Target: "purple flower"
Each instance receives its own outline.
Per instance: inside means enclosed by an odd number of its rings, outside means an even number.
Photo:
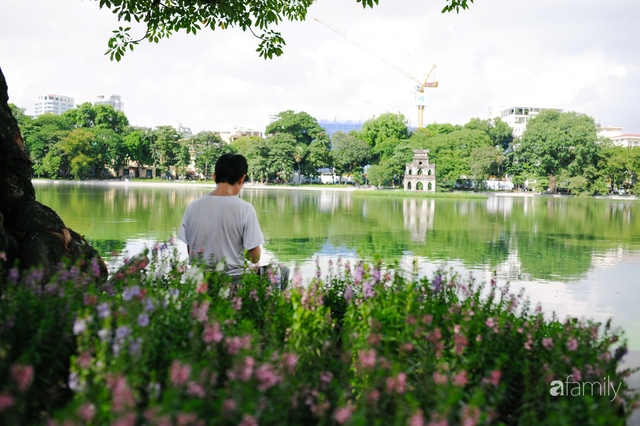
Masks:
[[[10,281],[14,284],[17,284],[19,277],[20,274],[18,269],[16,268],[11,268],[9,272],[9,277]]]
[[[142,327],[146,327],[149,323],[149,316],[145,313],[143,313],[139,315],[137,319],[137,323]]]
[[[354,273],[354,280],[356,283],[360,283],[361,282],[363,278],[364,268],[362,263],[359,263],[356,267]]]
[[[376,268],[375,268],[372,273],[372,275],[373,283],[376,284],[380,281],[381,275],[380,269]]]
[[[434,294],[438,294],[440,292],[442,285],[442,277],[443,276],[439,275],[435,277],[432,282]]]
[[[153,301],[150,297],[146,297],[144,300],[144,310],[148,312],[153,311],[154,307],[154,305]]]
[[[126,301],[130,301],[134,296],[138,296],[140,294],[140,290],[139,286],[134,286],[126,288],[123,292],[123,299]]]
[[[99,277],[100,275],[100,266],[96,257],[93,257],[91,261],[92,273],[94,277]]]
[[[366,299],[370,298],[374,296],[374,294],[371,283],[367,281],[363,283],[363,297]]]
[[[344,296],[345,299],[348,303],[353,297],[353,291],[350,285],[348,285],[345,287]]]
[[[97,306],[98,313],[98,317],[103,319],[109,317],[110,313],[110,311],[109,306],[107,302],[105,302],[98,305]]]
[[[116,338],[120,341],[124,340],[125,338],[129,336],[131,331],[130,327],[126,326],[121,326],[116,329]]]
[[[132,340],[129,345],[129,352],[132,357],[137,357],[139,356],[141,351],[142,339],[140,338],[135,338],[137,339],[132,339]]]

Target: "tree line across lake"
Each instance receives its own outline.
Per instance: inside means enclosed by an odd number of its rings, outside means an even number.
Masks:
[[[355,183],[368,183],[379,187],[401,185],[407,163],[411,161],[414,149],[430,149],[430,162],[435,163],[439,191],[446,191],[471,186],[479,189],[488,178],[508,179],[517,187],[540,191],[564,191],[580,195],[608,194],[614,192],[637,193],[640,189],[637,179],[640,169],[640,148],[615,147],[608,139],[597,137],[597,126],[592,117],[574,112],[544,111],[531,119],[521,138],[514,138],[512,129],[499,118],[487,120],[472,118],[466,125],[432,124],[411,132],[403,115],[391,113],[382,114],[365,122],[360,131],[337,132],[329,136],[314,117],[305,112],[282,111],[265,130],[266,138],[248,136],[226,143],[217,132],[203,131],[187,139],[171,126],[148,128],[132,126],[124,113],[107,106],[85,103],[60,115],[46,114],[33,118],[25,114],[24,109],[11,105],[32,161],[34,176],[56,179],[84,179],[118,177],[130,166],[155,169],[158,175],[187,176],[190,171],[210,179],[215,161],[223,153],[236,152],[247,156],[250,168],[250,179],[255,182],[291,182],[296,174],[314,178],[322,168],[332,168],[337,176],[350,176]]]

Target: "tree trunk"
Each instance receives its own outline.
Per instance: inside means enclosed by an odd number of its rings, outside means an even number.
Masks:
[[[8,89],[4,75],[0,68],[0,254],[4,253],[0,261],[0,269],[6,272],[17,261],[19,270],[27,270],[34,267],[42,268],[43,280],[47,280],[58,271],[60,263],[65,258],[78,265],[84,271],[90,271],[92,267],[92,259],[97,259],[95,264],[99,269],[99,275],[104,281],[108,274],[106,266],[99,254],[82,236],[67,227],[55,212],[35,200],[35,191],[31,182],[32,164],[26,149],[17,123],[8,105]]]

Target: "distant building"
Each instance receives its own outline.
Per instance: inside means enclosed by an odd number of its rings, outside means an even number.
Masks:
[[[193,137],[192,131],[189,127],[185,127],[182,123],[177,121],[172,127],[179,133],[183,139],[189,139]]]
[[[340,131],[347,134],[350,130],[360,131],[364,122],[360,121],[344,120],[339,121],[337,120],[318,120],[318,124],[324,129],[328,136],[332,136],[335,132]]]
[[[623,127],[620,127],[608,125],[603,125],[605,126],[600,126],[597,135],[599,137],[605,137],[609,138],[618,136],[622,135],[622,133]]]
[[[640,134],[621,134],[621,135],[610,137],[609,138],[614,145],[618,146],[631,148],[640,146]]]
[[[93,105],[100,105],[100,104],[112,106],[116,111],[123,111],[123,103],[120,95],[112,95],[108,98],[105,97],[105,95],[97,95],[97,100],[93,102]]]
[[[263,138],[264,136],[262,132],[257,130],[250,129],[246,129],[241,127],[234,127],[233,132],[219,132],[220,137],[226,142],[230,143],[238,139],[245,137],[256,137]]]
[[[406,169],[404,177],[404,189],[407,190],[422,191],[435,192],[436,188],[436,165],[429,163],[429,149],[425,150],[413,150],[414,154],[412,162],[406,164]]]
[[[74,108],[74,99],[70,97],[66,96],[51,94],[47,94],[38,96],[38,100],[35,105],[35,115],[36,117],[45,113],[52,113],[60,115],[65,111]]]
[[[604,126],[600,126],[597,134],[599,138],[600,137],[605,137],[611,140],[613,145],[623,147],[636,147],[640,146],[640,134],[622,134],[623,127],[607,125]]]
[[[525,130],[529,120],[538,115],[541,111],[550,110],[555,110],[562,113],[563,109],[551,108],[529,107],[510,107],[508,108],[498,107],[489,109],[489,118],[499,118],[513,129],[513,136],[516,138],[520,138]]]

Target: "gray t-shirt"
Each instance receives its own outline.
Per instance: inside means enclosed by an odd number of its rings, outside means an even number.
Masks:
[[[191,252],[189,255],[192,262],[195,257],[202,256],[212,267],[221,260],[225,260],[225,272],[229,275],[241,275],[244,267],[244,251],[252,249],[264,243],[263,237],[255,211],[252,205],[236,196],[215,196],[207,194],[191,202],[186,208],[178,234],[178,238],[189,246]]]

